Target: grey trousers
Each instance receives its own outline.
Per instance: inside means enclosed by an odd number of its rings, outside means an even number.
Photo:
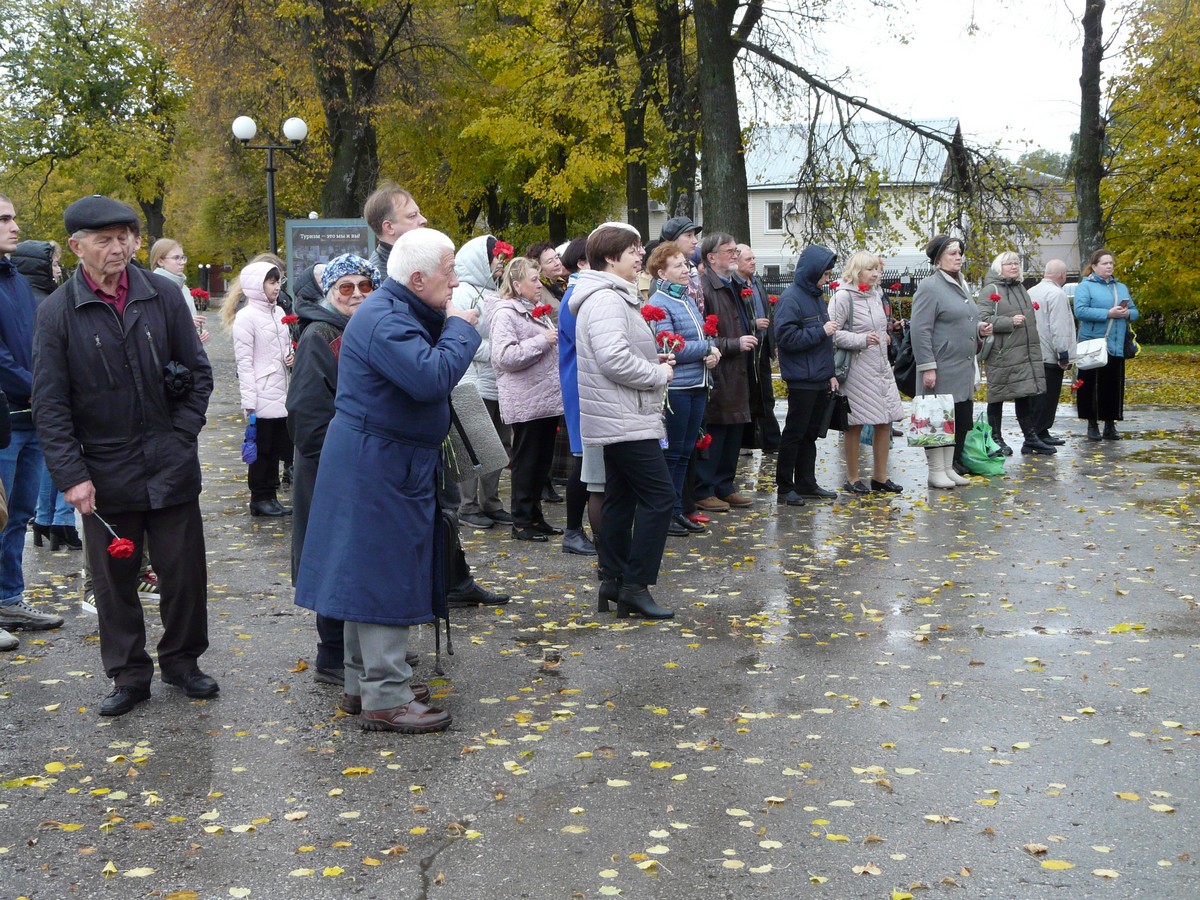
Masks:
[[[460,514],[478,515],[501,511],[503,507],[499,494],[500,470],[461,483],[462,503],[459,510]],[[512,454],[512,427],[503,422],[500,415],[498,401],[484,398],[484,402],[503,445],[511,458]]]
[[[406,626],[395,626],[346,621],[344,625],[345,651],[344,664],[345,686],[344,691],[347,695],[361,696],[363,710],[384,710],[407,705],[415,699],[410,686],[412,670],[405,660],[409,639],[410,628]]]

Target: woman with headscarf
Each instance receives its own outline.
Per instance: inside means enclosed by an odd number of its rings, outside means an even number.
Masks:
[[[229,291],[221,310],[222,319],[232,334],[242,408],[246,417],[256,425],[257,459],[248,465],[248,484],[250,491],[250,512],[252,516],[279,517],[292,514],[277,499],[280,461],[292,459],[292,444],[288,434],[286,401],[290,371],[294,358],[290,332],[284,321],[284,311],[275,303],[283,286],[280,268],[269,262],[255,262],[247,265],[239,275],[237,284]]]
[[[926,450],[929,486],[946,489],[971,483],[954,466],[961,466],[961,455],[966,436],[973,423],[973,397],[977,375],[976,358],[978,339],[992,334],[992,324],[978,321],[978,312],[962,273],[965,244],[961,239],[941,234],[930,240],[924,251],[936,270],[920,283],[914,295],[911,318],[911,342],[917,370],[918,395],[951,394],[954,400],[955,443],[952,447],[934,447]]]
[[[380,283],[379,272],[366,260],[352,254],[342,254],[324,266],[321,282],[325,297],[317,304],[298,296],[296,306],[301,330],[286,401],[288,429],[295,449],[294,458],[292,500],[294,515],[292,526],[292,581],[296,584],[323,444],[329,424],[334,415],[338,380],[338,362],[345,328],[363,301]],[[317,625],[319,637],[314,679],[322,683],[343,684],[344,652],[343,621],[317,615]]]

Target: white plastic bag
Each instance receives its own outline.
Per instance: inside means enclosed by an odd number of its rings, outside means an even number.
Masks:
[[[930,448],[954,445],[955,436],[954,397],[949,394],[924,395],[914,398],[906,429],[907,445]]]

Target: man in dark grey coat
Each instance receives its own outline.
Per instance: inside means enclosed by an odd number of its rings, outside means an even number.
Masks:
[[[211,369],[186,306],[179,302],[177,285],[129,263],[138,217],[126,204],[98,195],[75,202],[63,213],[71,248],[82,262],[74,275],[43,302],[37,312],[34,347],[33,414],[52,480],[82,515],[98,613],[102,660],[116,687],[101,704],[100,715],[120,716],[149,697],[154,665],[145,647],[145,625],[137,589],[143,541],[149,536],[152,561],[161,578],[161,616],[165,632],[157,647],[162,679],[196,700],[217,695],[218,683],[198,669],[198,660],[208,647],[205,545],[199,503],[201,476],[197,446],[213,385]],[[108,551],[116,536],[133,542],[132,552]]]

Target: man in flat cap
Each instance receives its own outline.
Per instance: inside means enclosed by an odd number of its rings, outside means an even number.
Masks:
[[[195,700],[213,697],[220,691],[217,682],[199,669],[198,660],[208,647],[205,545],[199,503],[201,475],[197,446],[213,384],[211,369],[186,305],[179,302],[178,285],[130,264],[130,250],[140,223],[131,207],[98,194],[72,203],[63,215],[71,249],[82,263],[73,276],[38,307],[34,348],[33,413],[48,468],[57,486],[83,516],[86,548],[93,575],[103,663],[115,686],[99,708],[102,716],[121,716],[149,697],[154,665],[146,649],[145,623],[137,592],[142,545],[148,537],[153,566],[160,573],[163,634],[157,648],[161,678]],[[124,550],[113,542],[117,536],[134,544]]]

